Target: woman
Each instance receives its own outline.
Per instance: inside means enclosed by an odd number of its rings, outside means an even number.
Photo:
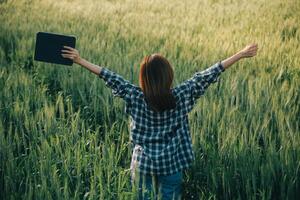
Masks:
[[[190,166],[194,158],[189,133],[188,118],[188,114],[192,109],[197,99],[203,94],[210,84],[216,82],[219,75],[229,67],[240,59],[255,56],[258,48],[256,44],[251,44],[246,47],[232,56],[222,61],[215,64],[203,71],[197,72],[189,79],[172,89],[173,75],[173,70],[167,59],[158,54],[153,54],[144,58],[141,64],[139,78],[139,87],[132,84],[119,75],[109,70],[105,67],[101,67],[91,63],[80,57],[78,50],[65,46],[62,52],[62,57],[70,59],[97,75],[104,80],[106,85],[111,88],[114,95],[124,99],[126,104],[125,111],[131,118],[130,129],[131,127],[131,134],[130,138],[134,145],[131,164],[131,176],[133,185],[138,188],[139,199],[150,199],[160,196],[164,199],[180,199],[181,193],[182,171]]]

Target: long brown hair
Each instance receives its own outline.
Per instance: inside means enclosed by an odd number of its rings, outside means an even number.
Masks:
[[[174,75],[173,70],[168,60],[159,54],[154,54],[145,57],[141,63],[139,78],[139,83],[145,96],[145,100],[152,109],[159,112],[171,109],[176,107],[176,101],[171,91],[172,84]]]

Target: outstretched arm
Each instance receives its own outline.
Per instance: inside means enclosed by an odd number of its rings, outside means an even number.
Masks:
[[[73,60],[73,62],[78,64],[87,69],[101,78],[105,81],[106,86],[107,86],[112,89],[113,95],[119,97],[123,98],[126,102],[130,102],[132,93],[135,88],[135,86],[125,79],[120,75],[112,71],[111,71],[105,67],[102,67],[89,62],[79,56],[79,51],[71,47],[65,46],[63,47],[66,48],[62,50],[62,56],[69,59]]]
[[[89,62],[89,61],[86,60],[82,58],[78,61],[77,65],[78,64],[87,69],[93,73],[97,75],[99,75],[102,69],[102,67]]]
[[[220,62],[218,62],[202,71],[197,72],[189,79],[178,86],[179,89],[183,91],[184,96],[186,97],[187,101],[184,102],[188,103],[186,105],[187,112],[191,111],[196,101],[196,99],[203,95],[207,88],[213,83],[217,82],[218,78],[221,74],[223,72],[232,65],[236,62],[242,58],[245,58],[255,56],[257,52],[257,46],[256,44],[252,44],[247,46],[232,56]]]
[[[252,45],[248,45],[243,49],[238,52],[232,56],[222,61],[221,63],[225,70],[226,69],[228,68],[236,62],[243,58],[246,58],[255,56],[257,52],[258,47],[257,44],[250,44]]]
[[[71,47],[65,46],[63,47],[66,48],[62,50],[63,54],[61,54],[64,58],[68,58],[72,60],[73,60],[73,62],[78,64],[87,69],[93,73],[97,75],[99,75],[101,71],[102,67],[101,67],[90,62],[80,57],[79,52],[78,50]]]

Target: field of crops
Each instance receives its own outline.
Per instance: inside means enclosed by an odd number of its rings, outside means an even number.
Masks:
[[[212,85],[200,99],[189,116],[192,142],[196,157],[192,167],[184,175],[183,199],[297,199],[300,194],[300,0],[188,0],[151,0],[147,1],[135,0],[58,0],[0,0],[0,199],[131,199],[133,195],[130,185],[129,168],[132,148],[129,138],[129,120],[124,111],[124,101],[112,96],[110,89],[106,88],[103,81],[78,65],[64,66],[33,61],[36,32],[43,31],[77,36],[76,47],[84,58],[98,65],[106,66],[137,85],[140,62],[145,55],[158,52],[169,59],[174,69],[176,85],[190,77],[194,72],[202,70],[236,52],[249,43],[256,42],[260,46],[256,58],[242,60],[223,73],[218,83]]]

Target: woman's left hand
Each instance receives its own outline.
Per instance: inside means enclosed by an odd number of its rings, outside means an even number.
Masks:
[[[68,46],[62,46],[66,49],[62,49],[61,52],[64,52],[60,55],[62,55],[62,57],[71,59],[74,62],[78,64],[80,62],[81,58],[79,54],[79,51],[78,50]]]

